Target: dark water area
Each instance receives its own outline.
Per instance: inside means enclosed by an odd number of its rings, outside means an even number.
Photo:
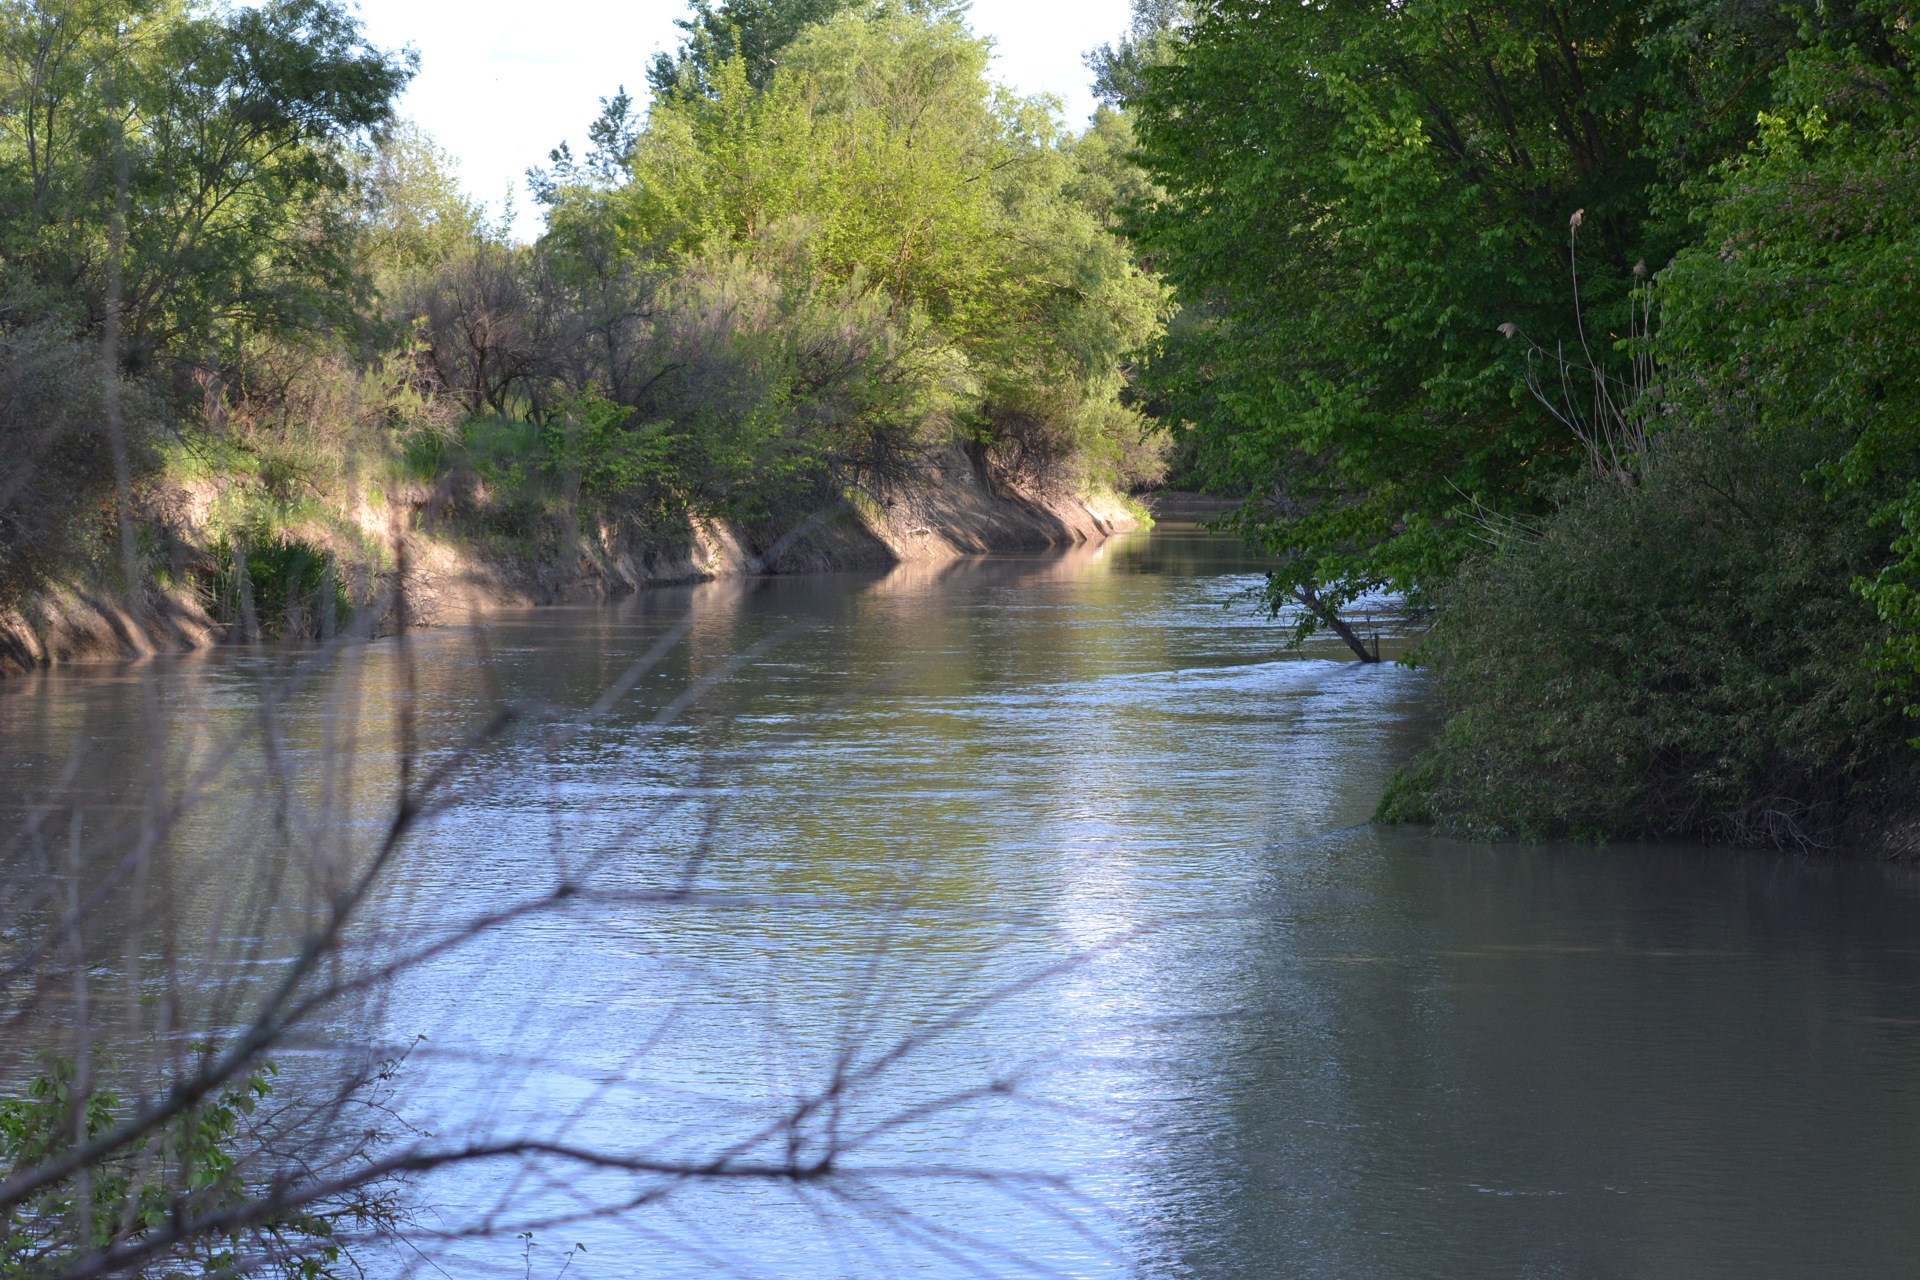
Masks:
[[[464,1167],[422,1186],[436,1224],[581,1214],[540,1231],[532,1275],[552,1275],[577,1239],[567,1276],[1593,1277],[1909,1276],[1920,1267],[1920,882],[1900,869],[1710,849],[1480,846],[1365,823],[1388,777],[1434,724],[1422,674],[1353,663],[1337,643],[1284,652],[1280,630],[1241,600],[1261,567],[1230,542],[1174,528],[1063,554],[661,590],[612,606],[543,610],[413,639],[420,736],[441,757],[501,700],[582,709],[679,625],[687,634],[604,719],[515,732],[482,748],[491,782],[457,792],[399,861],[357,944],[377,955],[574,876],[608,896],[502,924],[328,1017],[334,1043],[422,1044],[408,1066],[404,1107],[440,1138],[526,1134],[679,1160],[742,1146],[837,1075],[861,1079],[831,1110],[845,1180],[831,1186],[697,1185],[611,1218],[618,1175]],[[280,905],[318,893],[308,863],[367,842],[391,786],[399,652],[389,641],[353,652],[285,698],[269,735],[257,728],[259,700],[293,656],[232,651],[113,672],[53,672],[0,686],[0,806],[79,798],[101,829],[132,811],[144,761],[214,780],[173,846],[163,895],[97,925],[103,957],[161,936],[228,992],[274,970]],[[523,1274],[520,1245],[496,1238],[422,1245],[448,1275]],[[279,798],[250,779],[269,738],[311,788]]]

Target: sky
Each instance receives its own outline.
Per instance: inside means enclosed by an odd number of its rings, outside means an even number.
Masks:
[[[518,208],[517,233],[535,235],[540,225],[522,176],[564,138],[582,152],[587,124],[599,113],[599,100],[623,85],[644,100],[646,68],[657,50],[674,48],[679,34],[672,21],[687,12],[684,0],[358,0],[368,37],[383,48],[413,47],[421,57],[420,71],[400,107],[459,161],[461,179],[471,195],[498,208],[510,186]],[[1081,54],[1120,35],[1130,19],[1129,0],[973,0],[971,25],[997,45],[992,75],[1024,93],[1053,93],[1064,101],[1068,122],[1081,125],[1094,107]]]

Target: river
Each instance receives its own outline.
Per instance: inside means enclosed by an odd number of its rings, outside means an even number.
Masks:
[[[77,801],[96,830],[133,811],[150,762],[217,779],[173,840],[157,891],[101,915],[98,955],[177,952],[193,1016],[217,1031],[286,957],[285,937],[330,881],[311,866],[364,856],[390,785],[407,668],[430,762],[501,705],[548,708],[478,748],[482,781],[455,787],[370,901],[348,960],[363,965],[569,882],[578,900],[504,921],[323,1017],[289,1067],[341,1045],[412,1043],[398,1105],[439,1142],[529,1134],[667,1161],[782,1145],[836,1152],[833,1177],[803,1184],[697,1180],[614,1217],[634,1178],[567,1165],[456,1167],[419,1185],[425,1224],[443,1230],[579,1215],[524,1239],[421,1240],[432,1265],[454,1275],[877,1277],[1708,1277],[1913,1275],[1920,1243],[1920,880],[1902,870],[1715,849],[1476,846],[1366,824],[1384,782],[1434,724],[1423,675],[1317,642],[1298,654],[1243,600],[1260,566],[1230,541],[1169,528],[1067,553],[657,590],[625,602],[503,615],[483,630],[432,631],[347,651],[282,699],[267,733],[258,707],[298,655],[238,649],[108,671],[53,671],[0,685],[7,804]],[[603,717],[580,714],[664,637],[672,647]],[[266,742],[285,764],[286,788],[262,783]],[[779,1118],[824,1093],[834,1099],[785,1129]]]

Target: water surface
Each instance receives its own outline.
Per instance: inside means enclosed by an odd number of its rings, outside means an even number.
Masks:
[[[564,1243],[585,1243],[568,1276],[1539,1277],[1906,1276],[1920,1250],[1920,885],[1903,871],[1706,849],[1475,847],[1365,824],[1382,786],[1433,723],[1420,673],[1351,663],[1338,645],[1284,652],[1278,631],[1238,599],[1260,568],[1230,543],[1177,529],[1057,555],[662,590],[612,606],[543,610],[411,641],[419,740],[443,760],[466,728],[506,702],[551,710],[481,748],[486,783],[463,788],[396,865],[358,943],[372,957],[573,880],[609,896],[507,922],[329,1017],[334,1042],[423,1043],[408,1066],[406,1107],[440,1137],[537,1133],[600,1149],[695,1161],[753,1136],[840,1075],[858,1082],[801,1128],[805,1143],[843,1143],[842,1179],[811,1187],[693,1185],[638,1211],[540,1230],[532,1274],[553,1274]],[[97,829],[136,811],[144,761],[219,778],[173,845],[163,897],[99,925],[101,956],[165,944],[196,958],[198,980],[231,993],[285,954],[264,904],[311,900],[310,860],[366,847],[391,789],[402,665],[392,641],[345,654],[280,702],[270,740],[298,783],[282,796],[259,784],[259,703],[298,655],[232,652],[109,673],[55,672],[0,686],[0,737],[15,798],[81,797]],[[422,1188],[440,1225],[604,1209],[632,1183],[552,1165],[526,1177],[466,1168]],[[524,1273],[518,1244],[500,1240],[425,1246],[450,1274]],[[681,624],[686,636],[601,720],[579,712]]]

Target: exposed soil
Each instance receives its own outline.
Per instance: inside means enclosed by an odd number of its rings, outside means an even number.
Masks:
[[[675,530],[610,527],[583,529],[543,556],[505,554],[460,538],[418,532],[409,539],[408,609],[414,625],[458,625],[500,610],[624,595],[654,585],[763,574],[791,574],[951,559],[968,555],[1041,550],[1096,541],[1137,527],[1138,521],[1120,497],[1038,493],[982,476],[965,455],[956,449],[937,458],[921,479],[881,501],[845,501],[804,518],[760,545],[722,522],[692,518]],[[111,596],[63,586],[40,594],[16,611],[0,615],[0,676],[54,663],[116,661],[205,647],[227,640],[229,629],[187,599],[163,595],[150,602],[145,619],[135,619]]]

